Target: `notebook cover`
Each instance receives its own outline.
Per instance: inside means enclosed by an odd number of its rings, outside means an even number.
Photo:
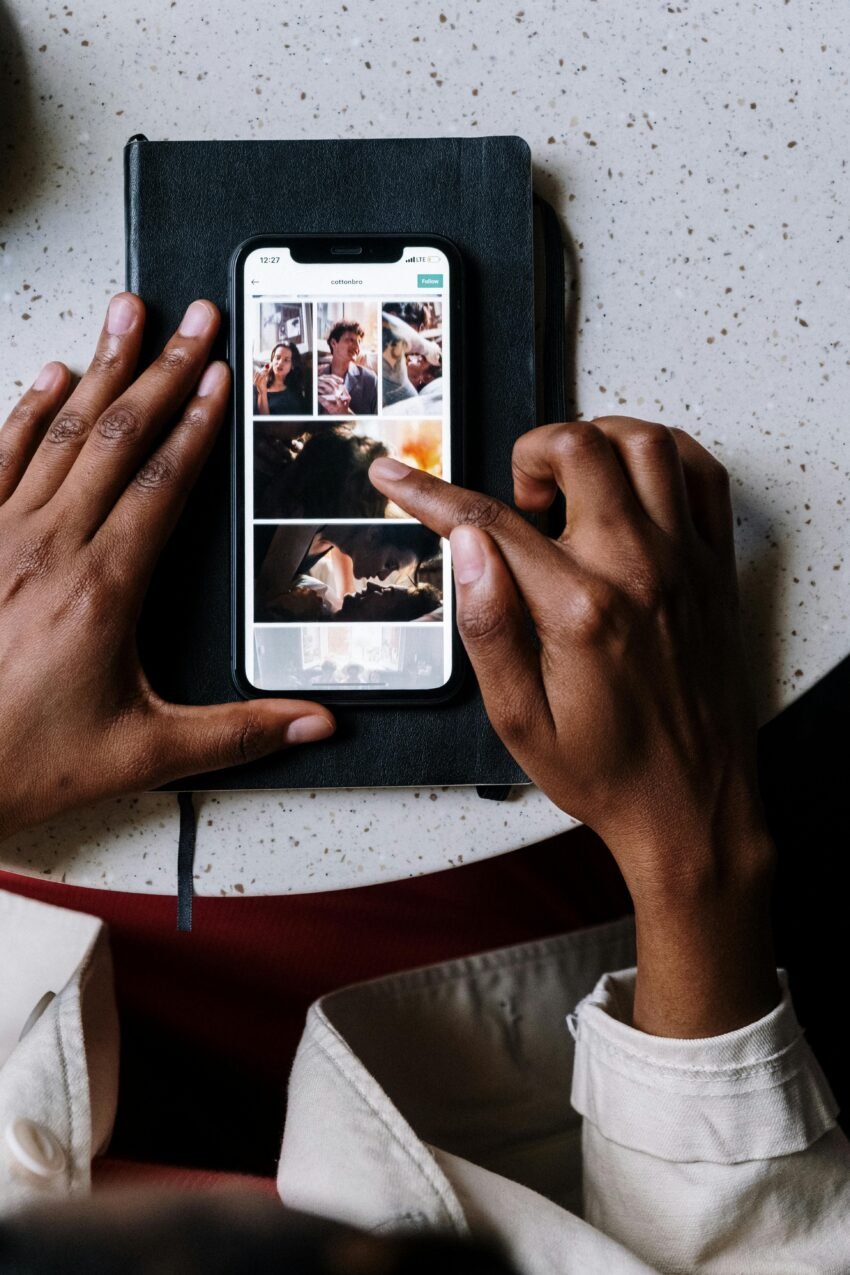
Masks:
[[[474,139],[170,142],[131,139],[125,150],[126,279],[128,289],[144,298],[148,313],[143,363],[150,362],[176,327],[187,303],[196,296],[213,299],[225,315],[216,356],[224,357],[228,262],[234,247],[254,233],[439,233],[454,241],[463,256],[465,273],[465,483],[510,502],[510,452],[514,440],[535,424],[534,322],[531,165],[528,145],[518,136]],[[329,743],[284,752],[240,768],[180,781],[170,786],[187,790],[466,785],[505,785],[528,782],[489,724],[472,674],[460,694],[448,704],[433,707],[339,708],[337,733]],[[174,701],[201,704],[237,699],[230,673],[230,431],[225,428],[158,568],[141,617],[140,642],[143,663],[157,691]]]

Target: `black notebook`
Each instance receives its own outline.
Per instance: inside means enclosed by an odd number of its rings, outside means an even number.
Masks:
[[[511,501],[510,451],[515,438],[535,425],[534,293],[531,168],[529,146],[518,137],[337,141],[129,142],[125,150],[127,287],[144,299],[148,312],[143,362],[156,356],[192,298],[207,297],[226,312],[228,262],[235,247],[251,235],[266,233],[438,233],[454,241],[464,258],[466,339],[462,352],[466,389],[464,444],[466,485]],[[295,788],[467,785],[508,785],[527,781],[490,726],[472,675],[451,702],[433,707],[339,708],[339,731],[329,743],[287,751],[247,766],[172,784],[182,789]],[[157,691],[175,701],[200,704],[238,698],[230,675],[230,432],[225,428],[161,562],[147,599],[140,628],[141,659]],[[224,321],[217,356],[224,356]]]

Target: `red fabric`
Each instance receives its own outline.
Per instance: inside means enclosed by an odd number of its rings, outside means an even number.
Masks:
[[[121,1089],[113,1155],[272,1175],[279,1149],[286,1079],[309,1004],[322,994],[348,983],[612,919],[629,910],[628,894],[606,848],[585,828],[494,859],[410,880],[312,895],[195,899],[192,933],[177,933],[175,898],[86,889],[0,872],[0,888],[103,918],[110,926],[122,1036]]]
[[[275,1178],[165,1165],[156,1165],[101,1157],[92,1163],[92,1192],[117,1189],[168,1190],[178,1192],[244,1191],[251,1194],[260,1194],[270,1198],[279,1198]]]

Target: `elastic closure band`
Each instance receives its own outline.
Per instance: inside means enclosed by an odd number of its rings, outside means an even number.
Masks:
[[[180,813],[178,855],[177,930],[187,932],[192,930],[193,876],[197,826],[192,792],[180,792],[177,794]]]

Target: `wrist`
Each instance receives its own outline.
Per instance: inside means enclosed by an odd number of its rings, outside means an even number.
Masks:
[[[642,846],[629,882],[635,907],[638,961],[634,1026],[650,1034],[686,1038],[707,1037],[735,1030],[766,1015],[780,1000],[773,945],[770,906],[775,849],[758,803],[740,807],[732,814],[700,824],[681,822],[675,838],[657,838]]]
[[[780,999],[773,944],[770,908],[770,877],[760,875],[751,881],[711,882],[681,898],[636,899],[637,976],[633,1026],[650,1034],[683,1038],[709,1037],[732,1031],[758,1020],[770,1011]]]
[[[687,803],[671,803],[672,813],[667,817],[653,818],[603,836],[620,867],[636,908],[688,911],[695,906],[702,907],[707,899],[769,897],[777,853],[757,794],[750,794],[705,812],[688,810]]]

